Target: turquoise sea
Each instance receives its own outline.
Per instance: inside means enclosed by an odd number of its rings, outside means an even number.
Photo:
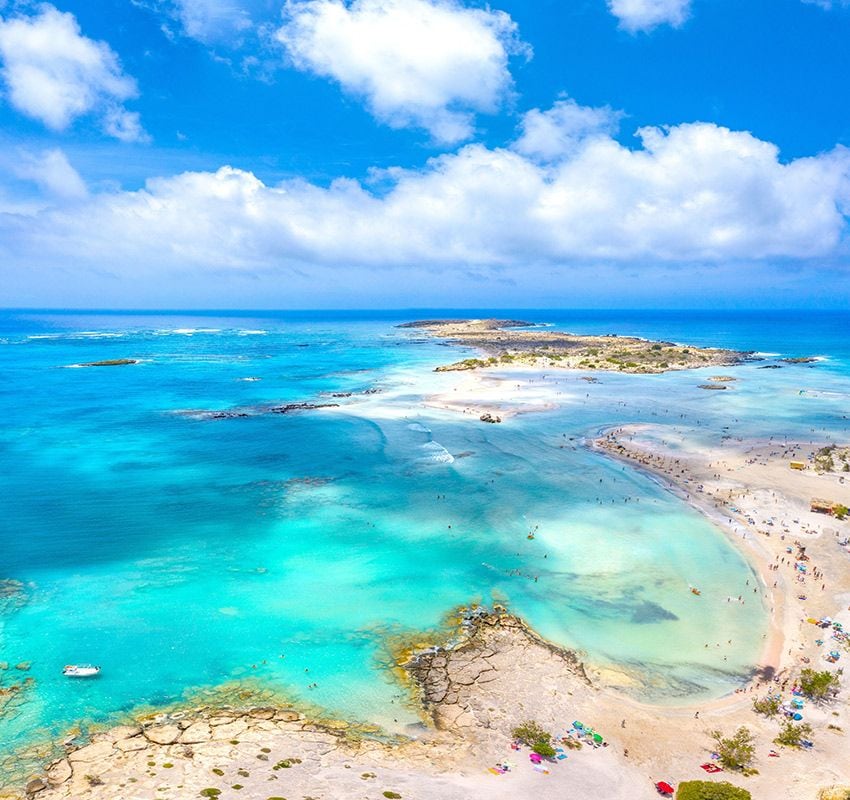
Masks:
[[[505,602],[546,636],[636,677],[635,696],[655,702],[684,703],[729,692],[744,681],[758,660],[768,617],[760,594],[743,605],[725,602],[755,583],[750,568],[719,530],[649,479],[584,448],[580,442],[604,426],[643,421],[694,426],[701,437],[786,435],[817,441],[850,437],[850,314],[827,312],[598,312],[417,310],[408,312],[156,313],[0,311],[0,631],[0,688],[28,683],[0,708],[0,758],[82,723],[109,722],[139,707],[164,705],[225,682],[248,680],[335,716],[375,721],[402,733],[417,719],[385,665],[387,637],[434,628],[451,608],[473,601]],[[740,379],[730,392],[703,392],[695,387],[715,371],[643,376],[605,374],[593,385],[571,372],[561,407],[495,424],[421,406],[424,386],[457,378],[432,375],[433,368],[465,354],[396,324],[420,317],[486,315],[520,317],[575,332],[627,334],[759,351],[767,360],[728,370]],[[61,667],[74,661],[101,664],[102,677],[87,683],[65,679]],[[822,355],[819,363],[764,370],[777,356]],[[301,403],[341,403],[341,408],[272,413],[268,408]],[[140,359],[132,366],[75,369],[72,365],[119,357]],[[731,639],[735,648],[704,648],[704,643]],[[690,583],[703,589],[698,602],[688,590]]]

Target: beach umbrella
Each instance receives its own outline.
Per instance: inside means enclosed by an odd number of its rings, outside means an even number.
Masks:
[[[598,743],[602,743],[603,741],[603,737],[599,734],[594,732],[593,737],[594,742]]]
[[[799,721],[803,719],[803,717],[800,713],[796,713],[792,716],[795,721]]]
[[[660,794],[667,795],[672,795],[676,789],[668,783],[664,781],[660,781],[655,784],[656,789]]]

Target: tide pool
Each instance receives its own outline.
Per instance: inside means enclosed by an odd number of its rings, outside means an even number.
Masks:
[[[656,702],[681,703],[728,693],[745,681],[760,654],[768,616],[748,564],[710,523],[644,476],[581,447],[602,426],[648,421],[692,426],[708,442],[723,435],[847,437],[849,384],[843,327],[827,326],[804,351],[790,350],[785,327],[734,318],[550,316],[564,330],[617,332],[829,358],[815,366],[764,370],[751,363],[728,371],[740,379],[731,392],[700,392],[701,371],[657,376],[601,375],[597,385],[565,373],[562,407],[497,425],[422,407],[422,392],[435,365],[457,360],[462,352],[393,326],[416,316],[446,316],[446,312],[407,314],[69,314],[6,311],[0,317],[0,578],[21,582],[23,594],[6,600],[0,620],[0,681],[5,687],[32,678],[0,718],[3,755],[82,722],[107,722],[140,706],[160,706],[233,680],[253,682],[332,714],[403,730],[418,719],[384,665],[386,638],[436,627],[451,608],[473,601],[505,602],[544,635],[634,677],[636,697]],[[60,674],[64,663],[99,663],[104,674],[93,682],[68,681]],[[301,402],[342,406],[288,413],[256,413],[258,409]],[[139,358],[137,366],[79,368],[72,365],[115,358]],[[499,315],[548,321],[544,312],[501,311]],[[207,412],[237,410],[250,415],[212,420]],[[711,341],[712,325],[725,332]]]

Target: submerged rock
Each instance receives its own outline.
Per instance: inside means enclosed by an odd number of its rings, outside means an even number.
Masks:
[[[123,358],[119,359],[111,359],[82,363],[75,366],[86,367],[106,367],[113,366],[134,365],[140,363],[138,359],[128,358]]]
[[[302,402],[289,404],[283,406],[273,407],[269,409],[272,413],[286,414],[296,411],[323,409],[324,408],[335,408],[339,407],[339,403],[314,403]]]

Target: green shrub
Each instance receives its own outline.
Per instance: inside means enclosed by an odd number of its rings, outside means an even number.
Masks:
[[[221,793],[220,789],[210,787],[212,788],[206,788],[201,790],[200,793],[201,796],[209,798],[214,798],[218,797]]]
[[[767,697],[753,699],[753,708],[755,712],[764,715],[765,717],[772,718],[778,714],[781,706],[781,700],[775,696],[765,696]]]
[[[741,727],[730,737],[724,737],[719,730],[711,733],[714,740],[721,765],[728,770],[737,771],[747,774],[754,774],[752,767],[755,749],[752,733],[745,727]]]
[[[679,784],[675,800],[751,800],[750,792],[726,782],[690,781]]]
[[[555,750],[551,743],[552,736],[536,722],[532,721],[526,721],[514,729],[512,733],[513,737],[529,747],[539,755],[545,758],[552,758],[555,754]]]
[[[807,723],[803,723],[797,724],[789,720],[783,724],[778,735],[773,741],[777,744],[792,747],[799,748],[803,740],[811,737],[813,732],[812,727]]]
[[[401,800],[402,795],[393,791],[388,790],[382,793],[384,797],[390,800]]]
[[[800,684],[801,688],[804,694],[815,700],[823,700],[832,695],[836,694],[838,690],[839,682],[838,676],[829,671],[817,671],[810,668],[806,668],[801,671]]]

